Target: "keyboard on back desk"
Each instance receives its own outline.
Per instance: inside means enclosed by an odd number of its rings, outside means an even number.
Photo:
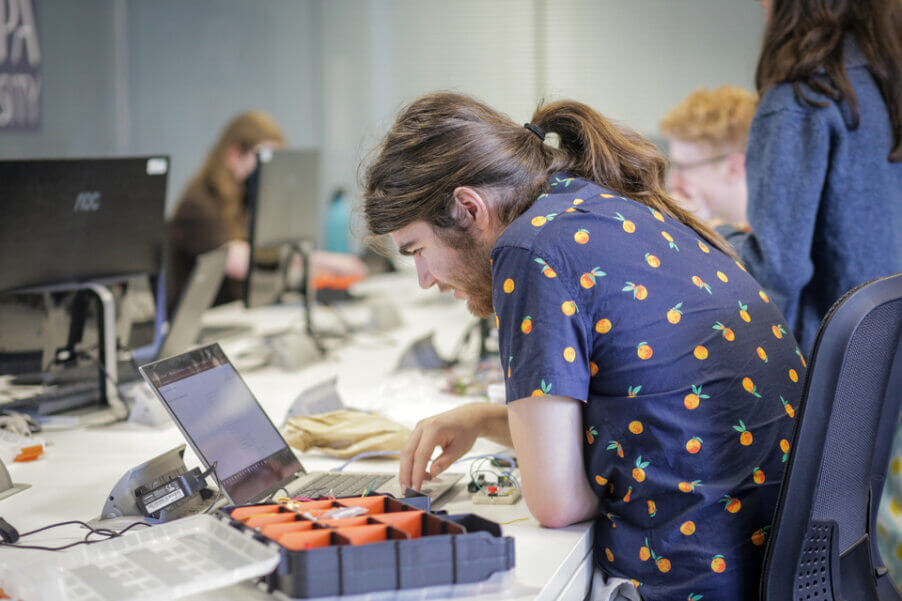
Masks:
[[[100,397],[99,381],[95,379],[88,381],[60,384],[48,387],[27,386],[3,390],[0,394],[0,408],[18,410],[39,415],[47,415],[86,406],[99,401]]]

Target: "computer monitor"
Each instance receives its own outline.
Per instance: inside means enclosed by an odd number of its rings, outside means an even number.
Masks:
[[[123,281],[139,274],[156,273],[160,270],[165,229],[164,217],[169,158],[164,156],[0,161],[0,196],[3,200],[4,214],[0,224],[0,293],[42,292],[46,295],[81,289],[74,297],[79,302],[87,291],[96,296],[101,308],[97,317],[99,357],[98,384],[102,401],[108,401],[118,417],[124,410],[115,388],[115,298],[109,289],[99,284]],[[74,319],[69,324],[68,347],[74,347],[86,313],[72,309]],[[22,356],[21,347],[14,341],[0,346],[6,352],[0,359]],[[48,364],[48,349],[46,343],[42,351],[42,368]],[[94,392],[85,390],[84,400],[91,403]],[[0,296],[0,303],[9,298]]]
[[[136,274],[157,272],[160,266],[164,228],[164,214],[169,158],[164,156],[147,157],[0,161],[0,196],[3,200],[4,213],[0,223],[0,292],[61,284],[121,278]]]
[[[258,155],[258,167],[246,182],[247,200],[250,217],[249,243],[251,250],[250,264],[245,291],[245,304],[250,308],[269,305],[277,302],[286,288],[285,278],[293,255],[304,247],[311,248],[318,237],[320,217],[320,204],[318,195],[319,153],[312,149],[294,149],[274,150],[264,149]]]

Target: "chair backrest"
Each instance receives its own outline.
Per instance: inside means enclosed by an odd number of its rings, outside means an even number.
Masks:
[[[761,596],[764,601],[900,600],[876,548],[876,518],[902,398],[902,355],[899,351],[902,337],[902,273],[865,283],[840,298],[823,320],[814,345],[795,430],[766,555],[762,577]]]

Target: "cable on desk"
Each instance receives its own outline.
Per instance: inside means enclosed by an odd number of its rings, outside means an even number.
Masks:
[[[341,472],[344,468],[360,459],[375,457],[401,455],[401,451],[387,450],[383,451],[376,451],[364,452],[354,456],[347,460],[346,462],[339,466],[330,470],[334,472]]]
[[[285,498],[290,497],[290,493],[287,488],[283,487],[276,489],[273,493],[268,496],[264,503],[272,503],[275,498],[276,494],[281,491],[285,491]]]
[[[205,478],[208,475],[212,474],[217,486],[217,495],[207,508],[203,512],[203,514],[209,514],[210,512],[222,497],[223,491],[223,487],[216,471],[218,461],[214,461],[212,465],[202,474]]]
[[[152,524],[141,521],[135,522],[124,528],[118,531],[105,528],[95,528],[84,522],[77,519],[53,524],[20,534],[19,539],[54,528],[70,525],[79,525],[89,530],[83,540],[56,547],[52,547],[35,545],[23,545],[16,543],[4,542],[0,542],[0,547],[5,547],[49,551],[62,551],[80,545],[87,545],[101,542],[121,536],[126,532],[137,526],[152,526]],[[99,540],[89,540],[92,535],[105,537]]]
[[[483,454],[479,455],[463,457],[455,461],[452,465],[455,464],[466,461],[471,461],[481,459],[489,458],[506,461],[511,467],[512,470],[516,465],[516,460],[512,456],[497,454]]]

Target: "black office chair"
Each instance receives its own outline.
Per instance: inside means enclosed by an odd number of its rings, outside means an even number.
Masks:
[[[902,273],[865,283],[838,299],[822,322],[813,349],[790,452],[763,568],[761,592],[762,601],[902,601],[881,559],[876,542],[876,520],[902,397]]]

